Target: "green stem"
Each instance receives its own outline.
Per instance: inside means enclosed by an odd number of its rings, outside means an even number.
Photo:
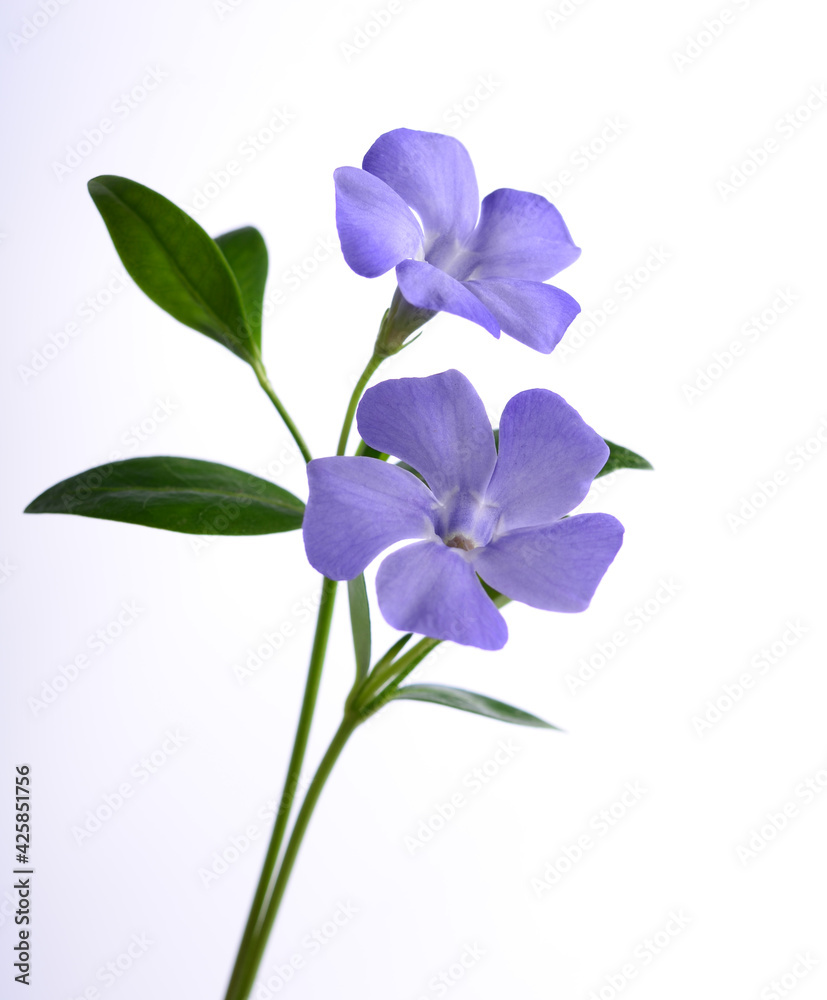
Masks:
[[[246,1000],[252,990],[258,970],[266,948],[268,938],[276,919],[283,896],[312,814],[327,780],[347,741],[359,724],[359,720],[347,714],[343,719],[314,776],[297,817],[283,856],[278,875],[264,913],[259,923],[259,932],[250,950],[235,991],[229,990],[226,1000]]]
[[[336,455],[340,456],[344,455],[347,447],[347,443],[356,409],[366,386],[371,377],[387,355],[379,353],[375,350],[357,383],[354,389],[349,402],[339,440]]]
[[[413,635],[408,633],[390,647],[377,662],[372,669],[375,676],[380,670],[384,671],[387,664],[392,663]],[[345,711],[347,712],[355,702],[363,693],[362,688],[367,681],[367,677],[363,678],[357,678],[352,688],[345,703]]]
[[[364,717],[372,700],[387,682],[399,682],[413,670],[442,640],[424,637],[397,660],[380,661],[355,695],[353,702],[354,710]],[[367,714],[373,714],[372,710]]]
[[[377,711],[392,698],[395,691],[401,683],[443,640],[428,637],[424,637],[397,659],[392,656],[395,645],[378,661],[370,675],[352,692],[348,702],[362,722]],[[502,594],[491,591],[490,595],[495,606],[501,608],[508,604],[511,599]]]
[[[312,809],[312,804],[302,820],[301,812],[278,871],[279,857],[300,776],[317,698],[330,629],[337,582],[325,578],[303,701],[292,753],[272,836],[226,994],[225,1000],[246,1000],[252,987],[287,879]],[[365,386],[386,355],[375,350],[353,392],[341,431],[338,454],[344,454],[355,411]],[[259,360],[253,364],[258,381],[271,400],[287,426],[307,463],[311,460],[309,449],[278,398],[268,378],[263,364]],[[300,819],[304,824],[293,852],[286,875],[282,876]],[[340,750],[340,746],[329,764],[331,769]],[[268,916],[275,900],[272,916]]]
[[[273,891],[276,866],[300,777],[316,702],[332,619],[337,582],[324,578],[317,624],[296,736],[275,823],[274,829],[226,995],[226,1000],[245,1000],[265,946],[269,929],[263,929],[262,912]]]
[[[224,1000],[248,1000],[295,861],[309,822],[322,790],[346,742],[361,722],[385,703],[385,697],[376,698],[367,711],[350,708],[358,689],[359,704],[365,705],[364,688],[357,683],[348,698],[343,719],[315,774],[298,815],[280,863],[279,857],[300,777],[316,703],[329,636],[337,583],[324,577],[320,607],[299,722],[272,837]],[[362,684],[395,676],[386,691],[396,687],[401,681],[439,641],[426,638],[394,663],[395,646],[380,660],[377,671]],[[351,395],[337,447],[337,455],[344,455],[357,406],[368,381],[390,352],[376,347]],[[311,460],[309,449],[275,392],[260,359],[252,364],[259,383],[273,403],[307,462]]]
[[[260,385],[272,402],[287,427],[298,447],[305,461],[310,462],[312,457],[308,447],[302,436],[275,392],[270,382],[263,364],[260,360],[256,360],[252,365]]]

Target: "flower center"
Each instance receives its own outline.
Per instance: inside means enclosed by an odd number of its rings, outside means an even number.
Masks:
[[[469,551],[475,549],[477,545],[475,541],[465,535],[457,533],[451,536],[445,540],[445,545],[449,547],[461,549],[465,551]]]
[[[498,505],[487,502],[484,496],[473,491],[465,490],[456,487],[437,502],[434,509],[433,528],[436,535],[447,547],[466,552],[471,552],[485,547],[490,541],[501,513]]]
[[[424,260],[453,277],[460,282],[469,278],[477,262],[478,255],[469,253],[462,244],[452,237],[439,236],[425,249]]]

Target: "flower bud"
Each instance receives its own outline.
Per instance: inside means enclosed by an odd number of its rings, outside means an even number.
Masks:
[[[375,347],[376,354],[383,357],[388,357],[396,353],[404,347],[408,338],[434,316],[437,312],[415,307],[405,300],[397,286],[390,307],[386,312],[381,323]]]

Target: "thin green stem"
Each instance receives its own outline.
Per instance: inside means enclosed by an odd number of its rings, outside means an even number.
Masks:
[[[345,715],[312,780],[288,841],[276,880],[259,923],[259,933],[251,947],[235,992],[228,992],[226,1000],[246,1000],[252,990],[258,970],[266,948],[268,938],[276,919],[283,896],[312,814],[327,780],[347,741],[359,724],[359,720],[350,715]]]
[[[337,582],[324,578],[317,624],[297,731],[272,836],[226,995],[226,1000],[246,1000],[249,991],[245,984],[255,976],[255,970],[266,943],[268,931],[262,926],[262,912],[274,889],[277,863],[300,777],[317,698],[333,613]],[[255,965],[251,973],[250,968],[253,961]]]
[[[385,693],[395,689],[401,681],[441,640],[424,638],[406,654],[394,662],[395,653],[403,647],[404,639],[393,646],[378,663],[373,675],[355,684],[347,700],[344,717],[313,778],[281,859],[281,850],[300,777],[316,703],[329,636],[337,583],[325,578],[299,722],[272,836],[226,994],[224,1000],[248,1000],[293,867],[311,817],[322,790],[346,742],[361,722],[386,702]],[[337,455],[344,455],[356,410],[366,385],[383,360],[392,353],[377,346],[353,390],[345,416],[337,448]],[[311,460],[309,449],[270,383],[263,365],[259,359],[253,365],[259,383],[273,403],[307,462]],[[377,699],[366,703],[387,680],[391,682]]]
[[[413,635],[410,632],[402,637],[388,649],[373,667],[374,676],[379,671],[384,669],[386,664],[392,663]],[[349,710],[358,697],[362,696],[362,688],[368,678],[357,678],[349,694],[345,704],[345,712]]]
[[[362,374],[357,382],[350,399],[343,424],[336,452],[337,456],[341,456],[345,453],[350,432],[355,413],[363,392],[369,380],[387,355],[374,351]]]
[[[442,641],[425,636],[397,660],[379,661],[373,671],[363,683],[353,700],[354,710],[362,715],[371,701],[388,682],[392,682],[398,678],[400,680],[412,670]]]
[[[252,365],[260,385],[272,402],[296,443],[305,461],[310,462],[312,457],[308,447],[301,434],[281,402],[268,378],[266,371],[262,362],[257,359]]]
[[[353,690],[348,703],[363,721],[392,699],[394,693],[401,683],[443,640],[428,637],[424,637],[397,659],[393,657],[394,646],[378,661],[373,670],[363,682]],[[490,595],[494,604],[499,608],[504,607],[512,599],[491,590]]]

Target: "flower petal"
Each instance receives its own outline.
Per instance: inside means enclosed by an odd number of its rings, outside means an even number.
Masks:
[[[605,463],[610,450],[602,439],[562,397],[546,389],[533,389],[516,394],[506,405],[500,422],[498,460],[486,494],[487,501],[499,504],[504,511],[496,534],[524,527],[549,525],[577,506],[586,495],[594,478]]]
[[[504,278],[466,281],[464,285],[483,303],[496,319],[502,331],[525,345],[546,354],[552,351],[580,310],[580,306],[570,295],[558,288],[535,281]]]
[[[372,174],[354,167],[341,167],[334,171],[336,191],[336,222],[345,261],[357,274],[367,277],[375,277],[384,273],[405,258],[415,256],[423,244],[423,233],[414,215],[397,193]]]
[[[502,615],[485,592],[470,564],[456,551],[445,546],[440,542],[419,542],[400,549],[388,556],[380,565],[376,581],[378,603],[384,617],[393,628],[490,650],[501,649],[508,637],[507,625]]]
[[[367,444],[381,452],[395,456],[416,469],[425,479],[436,498],[440,501],[459,490],[460,494],[484,494],[497,460],[493,432],[482,402],[468,379],[455,369],[428,377],[387,380],[367,390],[357,410],[357,425],[360,434]]]
[[[542,528],[527,528],[510,533],[473,553],[472,565],[487,584],[510,598],[543,610],[562,612],[579,612],[587,608],[597,587],[620,547],[624,530],[619,521],[606,513],[576,515]]]
[[[465,285],[427,262],[414,260],[404,260],[397,265],[396,274],[400,290],[404,298],[414,307],[435,311],[445,311],[470,320],[482,326],[496,338],[500,336],[500,325],[493,315]]]
[[[332,579],[347,580],[357,577],[372,560],[391,544],[409,538],[423,538],[433,534],[433,518],[431,512],[436,500],[419,479],[405,470],[373,458],[361,457],[330,457],[311,461],[308,465],[309,497],[303,521],[304,542],[308,560],[315,569]]]
[[[486,196],[482,203],[480,221],[466,245],[466,250],[480,256],[471,276],[475,278],[510,277],[538,281],[545,281],[575,261],[580,255],[558,210],[541,195],[510,189],[499,189]]]
[[[466,148],[453,136],[401,128],[384,134],[371,146],[363,160],[362,167],[389,185],[420,217],[427,235],[453,236],[462,240],[473,230],[479,211],[479,194],[473,166]]]

